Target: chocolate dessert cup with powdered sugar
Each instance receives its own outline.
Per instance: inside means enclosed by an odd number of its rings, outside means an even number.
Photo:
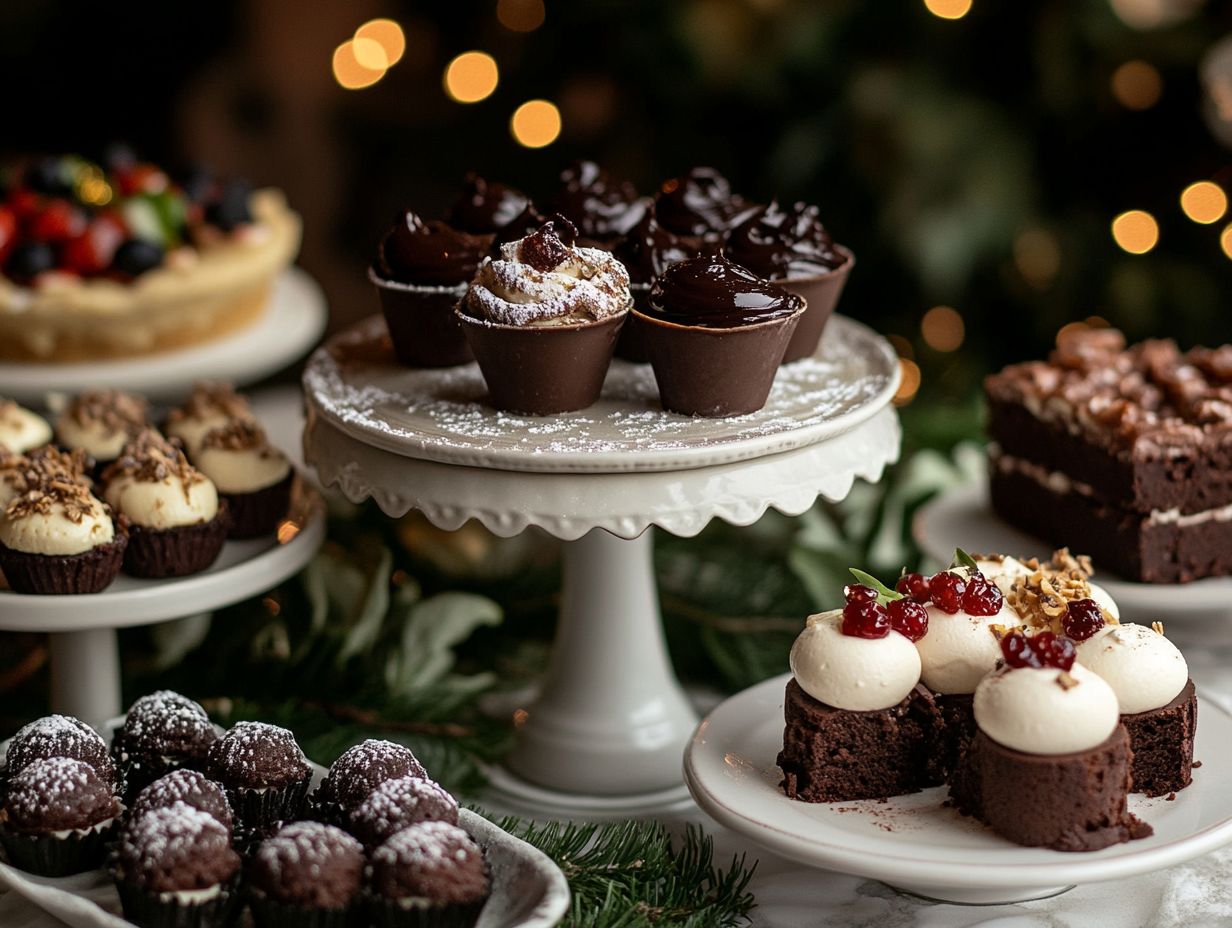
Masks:
[[[632,305],[628,275],[623,265],[605,251],[576,246],[576,231],[567,220],[554,220],[522,239],[502,245],[500,259],[485,258],[456,313],[478,362],[494,406],[504,411],[542,415],[581,410],[599,398],[618,335]]]

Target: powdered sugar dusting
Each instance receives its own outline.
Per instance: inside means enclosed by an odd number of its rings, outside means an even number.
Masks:
[[[454,862],[460,863],[481,858],[482,852],[463,828],[441,821],[419,823],[405,828],[392,836],[373,853],[373,861],[388,865],[397,865],[419,870],[430,871],[451,867]]]
[[[141,697],[132,704],[126,717],[123,729],[124,738],[135,742],[147,739],[176,743],[201,735],[212,735],[212,726],[204,709],[194,701],[169,690],[161,690]]]
[[[378,444],[407,455],[451,462],[469,456],[477,460],[461,462],[519,470],[565,470],[569,471],[658,470],[699,465],[685,462],[701,450],[710,453],[706,463],[721,463],[808,444],[820,434],[852,426],[887,400],[897,378],[897,363],[889,346],[868,330],[840,317],[832,319],[817,355],[780,368],[767,405],[757,413],[720,420],[703,420],[663,411],[651,367],[614,360],[599,403],[580,412],[540,418],[499,412],[486,403],[487,389],[475,363],[439,370],[410,370],[394,364],[381,319],[373,318],[344,334],[312,357],[304,377],[306,392],[326,417]],[[781,439],[782,447],[765,448],[765,439]],[[611,455],[630,455],[625,461],[613,462]]]
[[[263,841],[256,852],[256,857],[269,872],[276,877],[281,877],[287,869],[298,871],[303,867],[326,866],[331,860],[349,858],[355,860],[358,866],[362,866],[363,847],[350,835],[338,828],[327,824],[305,821],[288,825],[279,830],[274,836]]]
[[[60,823],[70,816],[96,820],[100,817],[90,815],[96,808],[104,815],[114,814],[118,808],[107,787],[89,765],[79,760],[62,757],[51,757],[33,761],[9,783],[6,805],[10,815],[24,822],[31,823],[39,820]]]

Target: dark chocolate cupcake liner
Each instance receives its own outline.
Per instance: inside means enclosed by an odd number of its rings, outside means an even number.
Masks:
[[[339,803],[319,798],[320,788],[318,788],[309,799],[305,812],[312,820],[348,830],[350,826],[350,812]]]
[[[118,525],[113,541],[76,555],[42,555],[19,551],[0,544],[0,568],[10,588],[17,593],[43,595],[72,595],[96,593],[106,589],[116,577],[125,558],[129,538]]]
[[[117,818],[104,827],[81,831],[76,829],[63,836],[48,834],[39,835],[20,833],[0,825],[0,842],[10,863],[18,869],[41,876],[50,877],[67,876],[99,868],[105,860],[108,843],[115,831]]]
[[[143,789],[165,776],[179,769],[191,769],[203,772],[201,762],[188,759],[161,758],[151,762],[128,761],[119,756],[119,752],[113,751],[113,759],[116,764],[121,781],[120,790],[124,803],[131,806],[132,802]]]
[[[784,364],[811,356],[815,353],[827,323],[838,303],[855,260],[854,253],[842,246],[836,246],[836,250],[845,257],[844,263],[825,274],[812,277],[775,280],[775,283],[798,295],[806,301],[807,307],[790,339],[782,360]]]
[[[200,903],[184,903],[176,900],[172,894],[152,892],[129,884],[114,870],[112,874],[120,899],[124,917],[141,928],[224,928],[233,924],[240,914],[242,900],[238,890],[239,876],[223,886],[221,892],[215,897]]]
[[[207,522],[164,529],[154,529],[136,525],[130,525],[128,546],[124,556],[124,570],[132,576],[148,579],[185,576],[201,572],[211,566],[217,558],[227,537],[229,522],[229,514],[225,500],[220,500],[217,515]]]
[[[473,928],[487,900],[487,896],[473,903],[423,907],[406,907],[371,891],[364,893],[364,907],[370,924],[378,928]]]
[[[369,278],[377,291],[395,355],[402,365],[415,368],[438,368],[459,365],[473,360],[472,351],[454,313],[454,308],[466,292],[466,284],[455,287],[422,287],[383,279],[370,267]]]
[[[300,906],[282,902],[256,890],[250,890],[247,895],[252,918],[256,928],[359,928],[364,922],[364,909],[358,897],[348,908],[330,909]]]
[[[225,501],[230,517],[229,538],[244,539],[256,537],[274,532],[280,522],[289,511],[295,472],[291,469],[286,477],[274,484],[248,493],[220,493],[220,498]]]
[[[226,792],[240,830],[253,833],[257,836],[263,836],[281,823],[296,821],[302,817],[311,780],[310,774],[302,780],[282,788],[251,789],[226,787]]]

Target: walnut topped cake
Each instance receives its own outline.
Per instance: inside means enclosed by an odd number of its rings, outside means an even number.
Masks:
[[[1054,544],[1068,543],[1089,553],[1100,566],[1141,582],[1173,583],[1232,573],[1232,345],[1182,351],[1171,341],[1151,340],[1127,348],[1120,332],[1104,329],[1065,333],[1049,359],[1012,365],[984,381],[989,407],[991,494],[993,508],[1003,519]]]

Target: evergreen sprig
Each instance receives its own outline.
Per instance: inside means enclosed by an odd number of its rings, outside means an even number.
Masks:
[[[747,923],[745,917],[756,903],[747,888],[755,868],[742,856],[733,858],[728,868],[715,867],[713,840],[698,827],[690,824],[676,844],[666,826],[651,821],[632,821],[603,824],[561,823],[534,823],[508,816],[497,824],[541,850],[562,867],[573,893],[570,913],[562,924],[566,928],[734,928]]]

